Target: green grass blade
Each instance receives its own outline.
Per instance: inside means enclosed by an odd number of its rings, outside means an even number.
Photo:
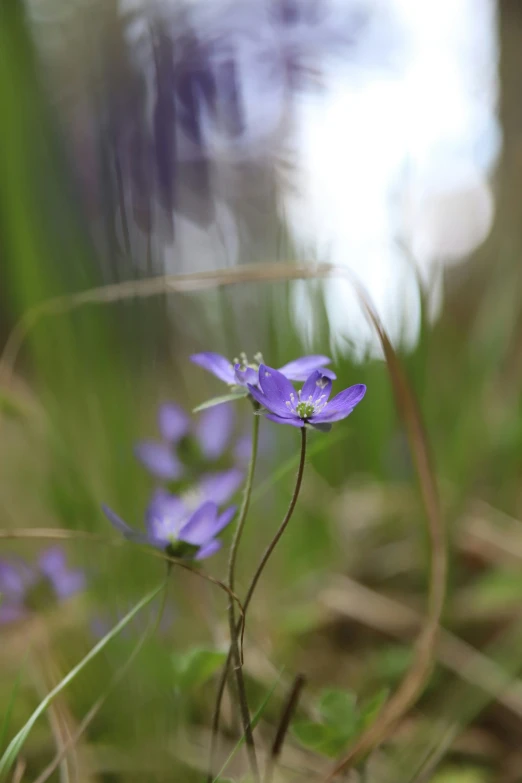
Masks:
[[[90,651],[63,679],[46,697],[38,706],[26,723],[13,739],[0,759],[0,780],[4,780],[15,761],[29,734],[37,720],[46,710],[52,702],[75,678],[85,667],[91,661],[106,647],[108,643],[122,631],[140,610],[152,601],[164,587],[163,583],[153,590],[134,606],[132,610],[107,634],[93,647]]]
[[[12,712],[20,684],[22,673],[26,662],[27,654],[19,670],[15,680],[9,701],[0,729],[0,752],[3,748],[6,740],[9,724]]]

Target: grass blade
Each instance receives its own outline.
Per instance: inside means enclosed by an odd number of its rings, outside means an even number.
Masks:
[[[26,656],[19,670],[15,680],[7,708],[2,723],[0,730],[0,751],[3,749],[6,739],[10,720],[12,712],[21,681],[21,676],[26,662],[27,656]]]
[[[60,693],[80,674],[87,664],[95,658],[107,645],[113,639],[124,629],[137,613],[154,599],[164,587],[163,583],[137,603],[121,621],[92,648],[89,652],[62,680],[41,702],[25,724],[12,740],[0,760],[0,780],[5,780],[7,774],[13,765],[31,730],[38,719],[45,712],[56,696]]]

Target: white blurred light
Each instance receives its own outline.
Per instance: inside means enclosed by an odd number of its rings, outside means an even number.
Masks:
[[[374,20],[363,42],[364,62],[332,59],[324,64],[326,91],[322,94],[298,96],[294,140],[297,168],[297,187],[285,197],[284,212],[301,252],[351,269],[366,287],[392,339],[410,347],[416,344],[420,323],[418,277],[429,291],[431,313],[434,317],[441,305],[441,267],[466,257],[487,237],[493,220],[493,200],[488,179],[500,149],[500,133],[496,113],[498,93],[497,68],[497,36],[494,0],[440,0],[423,4],[415,0],[392,0],[382,6],[372,2]],[[356,355],[379,354],[379,347],[348,283],[338,279],[324,283],[334,345],[342,347],[348,339]],[[306,285],[297,284],[293,295],[296,317],[301,327],[310,328],[313,315]],[[379,67],[380,50],[388,29],[399,36],[390,62]]]

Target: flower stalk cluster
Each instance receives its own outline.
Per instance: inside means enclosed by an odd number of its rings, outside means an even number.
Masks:
[[[229,601],[228,612],[230,647],[218,690],[212,728],[209,781],[213,780],[214,758],[219,728],[222,695],[229,677],[237,702],[248,754],[251,775],[255,783],[261,780],[242,665],[241,643],[246,613],[265,567],[294,514],[303,480],[306,457],[307,435],[310,429],[328,431],[333,424],[349,416],[365,395],[366,387],[362,384],[353,385],[330,398],[335,374],[328,366],[332,360],[322,355],[305,356],[275,369],[266,364],[261,354],[256,354],[251,362],[244,353],[232,361],[215,352],[194,354],[190,359],[226,384],[232,393],[231,400],[246,398],[251,403],[252,425],[250,458],[245,478],[243,465],[237,463],[225,470],[208,470],[209,461],[220,459],[230,441],[232,402],[208,403],[201,419],[195,426],[183,410],[171,403],[161,406],[158,415],[159,440],[140,442],[136,448],[136,456],[158,482],[145,513],[144,531],[132,527],[106,505],[102,508],[114,527],[128,540],[160,549],[169,556],[195,562],[209,558],[222,547],[221,534],[236,516],[237,506],[229,503],[240,485],[244,482],[243,496],[229,550],[226,586],[231,597],[236,595],[236,570],[242,537],[246,527],[256,469],[261,418],[299,429],[301,434],[299,466],[295,485],[286,514],[255,569],[242,603],[244,615],[238,621],[234,600]],[[188,471],[181,457],[187,437],[196,441],[198,453],[204,458],[205,469],[192,486],[176,492],[176,482],[182,482]],[[296,381],[304,382],[300,390],[294,387]]]

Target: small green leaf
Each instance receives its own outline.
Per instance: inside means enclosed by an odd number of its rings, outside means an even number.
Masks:
[[[246,390],[240,392],[236,392],[221,396],[213,398],[199,405],[193,409],[193,414],[201,411],[224,403],[231,402],[248,397],[248,391]]]
[[[331,733],[331,729],[323,724],[310,721],[303,720],[294,722],[292,726],[292,731],[296,738],[303,746],[314,750],[320,747]]]
[[[305,747],[328,757],[334,757],[338,755],[346,744],[347,740],[345,735],[340,733],[335,727],[321,723],[316,723],[304,720],[302,721],[295,721],[292,727],[292,731],[297,740]]]
[[[228,655],[224,652],[200,648],[192,650],[184,656],[176,656],[173,660],[177,672],[178,684],[182,690],[194,689],[203,686],[223,665]]]
[[[16,419],[23,419],[27,417],[27,413],[26,406],[13,395],[8,394],[5,390],[0,390],[0,413],[8,417]]]
[[[380,690],[380,691],[360,706],[360,729],[361,731],[365,729],[373,723],[387,700],[389,695],[389,689],[385,688]]]
[[[357,724],[358,716],[358,710],[356,704],[356,696],[353,692],[334,689],[326,689],[322,694],[318,706],[321,716],[324,722],[332,727],[336,727],[339,733],[345,733]]]

